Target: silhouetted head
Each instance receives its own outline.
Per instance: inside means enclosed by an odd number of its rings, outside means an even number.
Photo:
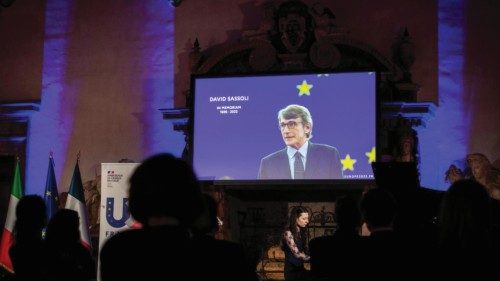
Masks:
[[[197,234],[213,234],[219,229],[219,224],[217,214],[217,204],[214,198],[210,195],[203,193],[203,197],[206,208],[205,208],[203,213],[195,222],[193,226],[193,231]]]
[[[393,222],[396,215],[396,202],[394,198],[390,192],[384,189],[378,188],[373,188],[366,192],[361,199],[360,208],[363,218],[367,225],[369,230],[371,231],[377,228],[392,227]]]
[[[182,226],[189,226],[201,213],[203,209],[203,201],[198,181],[196,176],[190,165],[170,154],[158,154],[147,159],[138,167],[135,170],[129,180],[130,185],[129,194],[129,210],[132,216],[143,225],[148,226],[151,219],[160,218],[172,218],[178,221]]]
[[[20,199],[16,207],[16,219],[14,232],[17,241],[25,239],[41,239],[42,231],[45,226],[46,222],[46,208],[45,204],[43,200],[40,196],[36,195],[26,195]]]
[[[444,196],[438,221],[440,235],[439,236],[441,246],[445,248],[462,249],[483,247],[487,247],[490,240],[490,198],[485,188],[479,182],[472,180],[461,180],[455,182],[447,191]]]
[[[335,209],[334,218],[339,228],[345,229],[343,228],[351,229],[360,227],[361,223],[361,215],[359,210],[358,201],[351,196],[340,196],[335,202]]]
[[[49,244],[67,245],[76,244],[80,243],[79,216],[77,212],[73,210],[67,209],[59,209],[54,215],[49,222],[47,226],[45,238]]]

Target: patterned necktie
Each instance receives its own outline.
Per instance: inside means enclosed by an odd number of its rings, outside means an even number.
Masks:
[[[304,179],[304,175],[305,171],[304,166],[302,160],[302,155],[298,152],[297,151],[295,155],[294,166],[294,179]]]

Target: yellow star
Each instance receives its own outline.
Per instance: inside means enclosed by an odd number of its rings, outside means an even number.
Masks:
[[[370,163],[375,162],[376,158],[375,147],[372,147],[371,151],[364,154],[368,157],[368,164],[372,164]]]
[[[350,155],[348,153],[344,159],[341,159],[342,167],[343,165],[342,169],[343,171],[348,170],[354,171],[354,164],[358,161],[355,159],[351,159]]]
[[[45,195],[50,197],[51,196],[51,192],[49,191],[48,190],[45,194]]]
[[[305,95],[309,96],[310,94],[310,89],[314,87],[313,86],[312,84],[307,84],[307,81],[305,80],[303,80],[302,84],[296,86],[299,91],[299,96]]]

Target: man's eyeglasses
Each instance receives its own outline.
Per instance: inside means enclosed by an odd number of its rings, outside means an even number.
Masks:
[[[290,121],[286,123],[283,122],[279,124],[280,131],[281,130],[285,129],[286,126],[289,129],[294,129],[297,125],[298,124],[303,122]]]

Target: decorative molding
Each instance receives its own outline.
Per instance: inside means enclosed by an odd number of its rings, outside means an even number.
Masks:
[[[18,103],[0,103],[0,137],[1,141],[6,142],[22,142],[26,140],[29,128],[29,123],[31,115],[36,111],[39,111],[39,103],[33,102],[22,102]]]
[[[336,25],[333,13],[326,7],[316,4],[309,6],[301,1],[285,1],[280,4],[267,3],[263,8],[263,19],[258,29],[243,30],[241,39],[238,43],[219,44],[202,51],[197,39],[190,55],[190,61],[191,71],[196,74],[234,74],[264,72],[268,73],[295,70],[360,70],[371,69],[379,72],[382,81],[399,82],[404,76],[404,72],[399,65],[394,63],[369,44],[353,38],[349,35],[347,30]],[[286,26],[294,27],[289,31]]]
[[[411,102],[413,103],[405,102],[386,102],[382,104],[382,118],[384,121],[389,120],[396,120],[402,118],[408,121],[412,127],[425,127],[429,119],[435,115],[436,108],[437,108],[435,104],[431,102]]]
[[[24,181],[24,175],[26,159],[26,150],[27,138],[29,130],[29,124],[31,116],[34,112],[39,111],[40,103],[39,101],[30,101],[28,102],[12,102],[0,103],[0,155],[12,155],[17,157],[20,159],[22,170],[22,177]]]
[[[190,110],[187,108],[167,108],[163,109],[159,109],[163,116],[163,119],[167,120],[171,120],[173,124],[173,129],[176,131],[180,131],[186,133],[187,133],[189,116],[190,116]]]
[[[170,5],[174,7],[176,7],[180,6],[180,5],[182,1],[183,0],[169,0]]]
[[[40,103],[39,101],[37,102],[30,102],[8,103],[0,103],[0,118],[4,119],[17,118],[29,118],[34,111],[39,111]]]

